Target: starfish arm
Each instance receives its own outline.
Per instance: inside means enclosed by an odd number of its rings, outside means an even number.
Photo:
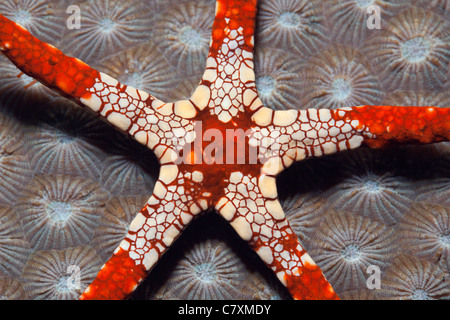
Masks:
[[[229,184],[225,191],[226,195],[217,202],[215,209],[229,222],[241,238],[248,242],[251,247],[276,274],[279,280],[287,287],[294,299],[339,299],[331,286],[325,278],[320,268],[316,265],[301,245],[296,235],[290,226],[278,201],[275,178],[262,174],[258,177],[246,176],[239,172],[235,172],[230,175]]]
[[[256,8],[256,0],[217,0],[216,5],[216,12],[211,35],[211,41],[205,71],[199,85],[190,99],[200,111],[209,108],[210,115],[216,115],[221,122],[225,123],[229,122],[240,112],[244,112],[250,102],[256,95],[255,75],[253,69],[253,55]]]
[[[173,168],[162,168],[164,177],[156,183],[154,193],[130,224],[128,232],[112,256],[103,266],[94,280],[79,298],[84,300],[101,299],[123,299],[128,297],[144,279],[163,254],[171,245],[185,227],[201,209],[189,195],[185,195],[180,189],[184,187],[164,182],[172,175]]]
[[[250,138],[250,144],[259,148],[258,153],[263,166],[261,171],[272,176],[275,176],[288,167],[295,161],[300,161],[310,157],[316,157],[333,153],[343,148],[356,147],[356,142],[352,140],[348,143],[343,145],[340,140],[341,138],[341,130],[336,127],[336,120],[332,118],[332,113],[329,109],[287,110],[273,110],[257,102],[255,111],[251,114],[251,119],[254,124]]]
[[[412,106],[406,107],[384,106],[357,106],[359,107],[344,108],[331,111],[333,119],[336,121],[336,126],[340,126],[342,131],[343,126],[349,126],[347,136],[359,136],[365,144],[372,148],[379,148],[392,143],[409,143],[422,144],[433,143],[443,141],[450,141],[450,108],[427,107],[418,107]]]
[[[239,47],[239,52],[245,51],[252,52],[254,44],[254,33],[256,12],[257,0],[216,0],[216,8],[215,19],[213,24],[209,56],[217,57],[221,52],[225,57],[229,49],[230,50],[234,50]],[[236,48],[232,45],[230,49],[229,41],[235,40],[238,35],[242,35],[242,41],[236,41]],[[232,37],[234,33],[236,37]]]
[[[275,111],[261,105],[252,115],[252,120],[256,125],[251,136],[252,144],[260,147],[260,154],[266,159],[262,171],[275,176],[293,163],[311,157],[317,157],[355,148],[365,144],[372,148],[378,148],[391,143],[430,143],[450,140],[450,108],[422,107],[366,106],[336,109],[284,110]]]
[[[286,219],[278,220],[273,219],[265,221],[264,226],[271,226],[271,232],[261,232],[258,234],[254,234],[249,243],[252,248],[276,275],[280,281],[288,290],[291,294],[292,298],[296,300],[338,300],[339,298],[334,290],[323,274],[321,270],[315,263],[300,243],[296,235]]]
[[[64,55],[61,51],[51,45],[41,41],[33,36],[20,25],[0,15],[0,50],[24,73],[64,96],[92,110],[114,126],[122,131],[135,136],[139,127],[137,123],[143,123],[149,115],[161,110],[158,121],[162,121],[163,116],[172,116],[175,112],[173,103],[167,106],[146,92],[127,86],[107,75],[92,68],[78,59]],[[177,109],[179,113],[184,115],[196,110],[186,110],[187,105]],[[141,135],[140,142],[146,139]]]

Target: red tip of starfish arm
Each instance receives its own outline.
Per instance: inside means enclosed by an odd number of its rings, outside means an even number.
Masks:
[[[120,300],[126,298],[134,291],[137,286],[145,277],[147,273],[143,265],[136,265],[133,259],[130,258],[127,251],[120,248],[102,268],[95,279],[80,297],[81,300]]]
[[[361,132],[365,142],[370,147],[375,148],[379,148],[391,143],[413,143],[424,144],[450,140],[450,108],[424,107],[406,107],[384,106],[360,106],[343,110],[343,109],[334,111],[334,118],[338,120],[351,121],[355,120],[360,123],[355,128]]]
[[[284,275],[286,286],[294,299],[299,300],[340,300],[330,283],[325,278],[322,272],[318,266],[309,266],[307,265],[303,267],[299,276]]]
[[[33,36],[23,27],[1,15],[0,16],[0,50],[23,72],[49,87],[56,90],[62,94],[77,100],[87,94],[86,90],[95,84],[95,80],[99,75],[98,71],[94,70],[83,62],[75,58],[66,56],[59,50],[51,45],[41,41]]]
[[[253,38],[255,25],[256,9],[256,0],[218,0],[216,6],[216,12],[215,21],[213,25],[212,36],[213,43],[211,44],[210,53],[215,56],[223,44],[225,38],[227,38],[230,31],[242,28],[242,33],[244,36],[244,45],[242,48],[248,51],[253,51]]]

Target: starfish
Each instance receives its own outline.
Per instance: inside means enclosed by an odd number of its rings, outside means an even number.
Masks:
[[[152,195],[130,224],[128,233],[108,261],[103,265],[96,278],[81,295],[80,299],[122,299],[128,297],[138,286],[187,225],[199,214],[208,210],[216,210],[252,248],[287,288],[294,299],[339,299],[336,293],[319,268],[300,243],[286,218],[278,199],[276,184],[277,175],[296,161],[327,155],[365,145],[375,149],[394,143],[430,143],[450,140],[450,109],[431,107],[360,106],[339,109],[275,110],[263,105],[256,88],[253,60],[254,37],[257,0],[217,0],[209,52],[203,77],[190,99],[166,103],[146,92],[130,87],[74,58],[65,55],[55,47],[37,39],[21,26],[0,15],[0,49],[21,71],[66,97],[91,110],[104,120],[152,150],[159,160],[160,172]]]

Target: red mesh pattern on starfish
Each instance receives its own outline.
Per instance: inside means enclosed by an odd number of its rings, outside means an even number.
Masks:
[[[25,73],[53,89],[57,90],[61,93],[70,97],[79,98],[86,93],[86,88],[92,87],[99,72],[91,68],[81,61],[75,58],[65,56],[62,52],[53,46],[37,39],[21,26],[0,15],[0,50],[20,69]]]
[[[253,51],[253,37],[255,25],[254,22],[256,15],[256,0],[218,0],[216,6],[216,16],[212,33],[212,43],[210,49],[211,56],[215,56],[220,49],[225,40],[229,37],[230,33],[238,30],[244,37],[244,43],[241,49],[248,51]]]
[[[356,148],[364,144],[377,149],[391,142],[402,143],[427,143],[449,140],[450,109],[427,107],[364,106],[331,110],[327,109],[291,110],[275,111],[263,105],[256,90],[253,58],[256,0],[218,0],[210,49],[203,78],[191,98],[166,104],[145,92],[122,84],[115,79],[91,68],[77,59],[65,56],[61,51],[35,38],[19,25],[0,15],[0,49],[23,72],[91,110],[118,129],[130,135],[155,152],[161,166],[159,177],[151,197],[132,222],[127,235],[100,271],[97,277],[82,295],[81,299],[123,299],[130,295],[194,217],[204,210],[215,209],[257,253],[296,299],[339,299],[319,268],[301,245],[285,216],[279,201],[276,185],[276,176],[296,161]]]

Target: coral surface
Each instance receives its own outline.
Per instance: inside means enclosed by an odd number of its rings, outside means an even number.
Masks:
[[[144,204],[158,174],[159,166],[152,154],[127,137],[118,135],[100,120],[82,112],[20,72],[4,56],[0,57],[0,299],[75,299],[84,290],[123,237],[134,215]],[[449,299],[450,197],[450,150],[448,142],[430,146],[409,146],[394,150],[349,152],[295,164],[278,178],[278,189],[283,206],[295,232],[343,299]],[[365,103],[449,107],[450,46],[448,1],[383,1],[259,0],[255,52],[257,85],[264,103],[275,109],[334,108]],[[215,0],[160,1],[110,0],[73,2],[81,8],[81,29],[67,29],[66,22],[70,15],[65,1],[5,0],[0,5],[0,13],[24,25],[32,34],[130,85],[146,90],[166,100],[189,96],[200,79],[207,53]],[[290,298],[284,287],[220,218],[210,211],[211,217],[200,217],[198,224],[192,225],[160,262],[131,299],[271,299]],[[368,2],[381,7],[381,29],[367,29],[366,22],[370,15],[366,12]],[[367,283],[369,266],[380,267],[382,274],[382,289],[369,289]],[[80,283],[73,282],[70,265],[81,269]],[[195,234],[205,228],[210,230],[200,238]]]

